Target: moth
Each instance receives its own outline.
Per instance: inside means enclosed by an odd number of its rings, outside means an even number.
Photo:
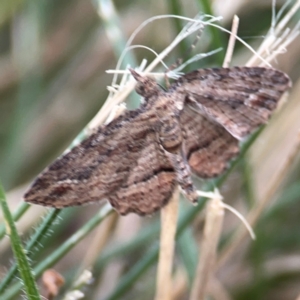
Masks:
[[[184,75],[175,81],[167,90],[163,90],[154,79],[142,75],[130,68],[130,72],[137,82],[136,92],[144,98],[140,108],[125,112],[107,125],[102,126],[93,134],[69,152],[58,159],[38,176],[24,196],[26,202],[58,208],[84,204],[107,199],[122,216],[132,212],[141,215],[151,214],[167,204],[178,184],[186,198],[195,203],[198,197],[191,176],[193,174],[201,178],[210,178],[220,175],[227,167],[230,160],[238,155],[240,141],[268,120],[278,103],[282,95],[292,84],[287,75],[275,69],[258,67],[233,67],[223,68],[199,69]]]

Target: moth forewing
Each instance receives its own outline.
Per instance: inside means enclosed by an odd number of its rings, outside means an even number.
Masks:
[[[184,75],[174,82],[167,91],[163,91],[154,80],[144,76],[131,69],[131,73],[137,81],[137,92],[146,99],[140,108],[132,111],[126,111],[110,123],[102,127],[80,144],[58,159],[37,178],[24,196],[25,201],[32,203],[60,208],[101,201],[105,197],[119,213],[123,215],[133,212],[142,215],[152,214],[166,204],[172,196],[176,183],[180,186],[186,196],[192,201],[196,201],[196,192],[191,177],[191,172],[202,178],[208,178],[220,175],[227,167],[229,161],[239,153],[238,140],[242,139],[267,121],[274,111],[282,95],[292,85],[289,76],[277,70],[257,67],[235,67],[226,68],[200,69]]]

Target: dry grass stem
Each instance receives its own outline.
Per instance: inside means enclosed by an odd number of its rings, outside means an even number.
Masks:
[[[231,298],[228,292],[218,279],[213,276],[210,279],[209,285],[208,288],[209,293],[212,297],[215,300],[231,300]]]
[[[238,212],[235,208],[231,207],[231,206],[224,203],[223,204],[224,208],[225,208],[230,211],[238,217],[242,222],[245,226],[245,227],[253,240],[257,239],[256,238],[255,234],[253,230],[250,225],[242,214]]]
[[[295,139],[295,144],[287,158],[281,169],[278,170],[270,181],[271,182],[265,194],[262,198],[252,210],[246,218],[251,227],[254,227],[258,219],[261,215],[264,210],[268,205],[273,198],[276,192],[279,188],[286,177],[296,156],[297,156],[300,150],[300,136],[299,134],[296,140]],[[243,227],[238,229],[233,239],[227,248],[225,248],[221,254],[217,263],[217,267],[220,268],[237,250],[239,245],[243,244],[244,241],[247,237],[247,230]]]
[[[109,115],[116,105],[117,105],[126,99],[130,92],[134,89],[135,83],[135,81],[131,80],[126,86],[126,88],[123,88],[121,92],[120,90],[114,97],[109,99],[109,101],[106,101],[98,113],[92,120],[87,127],[89,129],[87,130],[92,130],[97,127],[101,125],[105,122]]]
[[[175,236],[177,224],[178,210],[179,191],[178,187],[177,187],[170,202],[166,206],[162,208],[161,213],[161,229],[160,242],[159,257],[157,273],[156,295],[155,298],[157,300],[171,300],[172,292],[172,271],[173,261],[175,242]]]
[[[233,21],[232,24],[231,32],[228,45],[226,52],[225,59],[224,57],[223,67],[229,67],[229,65],[231,61],[235,45],[238,28],[239,24],[239,20],[238,16],[234,15]]]
[[[224,213],[224,207],[222,202],[218,196],[208,203],[205,223],[204,230],[204,235],[202,243],[201,241],[201,246],[197,269],[191,293],[190,300],[204,300],[207,293],[208,288],[208,284],[214,269],[215,260],[218,243],[220,236],[222,228]]]
[[[188,288],[188,280],[187,276],[186,271],[183,267],[178,267],[175,272],[174,276],[173,276],[172,295],[171,299],[174,300],[180,300],[184,298],[186,294],[186,292]]]
[[[108,98],[101,109],[98,113],[88,125],[88,130],[92,130],[105,122],[108,117],[114,106],[125,100],[126,98],[133,89],[135,85],[135,80],[129,80],[126,85],[122,86],[122,89],[117,92],[114,96]],[[164,49],[161,53],[157,55],[155,59],[151,62],[145,70],[145,74],[149,72],[167,56],[174,48],[181,41],[189,35],[198,30],[199,30],[199,27],[203,27],[203,23],[198,18],[194,19],[179,17],[185,20],[189,21],[189,22],[168,47]],[[128,41],[127,46],[124,50],[119,60],[116,69],[118,71],[120,66],[126,52],[137,46],[130,46],[131,42],[139,31],[146,25],[156,19],[171,17],[175,16],[159,16],[147,20],[140,26],[136,30],[131,36]],[[113,77],[112,86],[116,86],[116,79]],[[213,19],[209,21],[212,22],[216,19],[211,18]],[[139,69],[143,70],[143,66]],[[127,76],[126,74],[123,76]]]
[[[95,262],[103,248],[107,243],[111,236],[112,232],[115,227],[116,223],[118,219],[118,214],[114,213],[114,214],[109,215],[98,228],[97,228],[95,233],[93,239],[88,247],[84,257],[83,257],[81,265],[79,269],[79,273],[82,273],[84,269],[88,269],[92,266],[93,266]]]
[[[277,55],[285,51],[287,46],[299,35],[299,31],[296,24],[295,30],[291,30],[286,27],[288,23],[291,19],[297,12],[300,6],[300,0],[298,0],[291,9],[287,12],[282,20],[276,24],[276,15],[273,13],[272,26],[270,29],[263,42],[257,51],[258,55],[265,58],[265,60],[269,62],[275,59]],[[253,66],[258,64],[260,65],[264,65],[264,61],[259,60],[258,56],[254,55],[247,63],[246,66]],[[275,9],[272,11],[275,12]]]

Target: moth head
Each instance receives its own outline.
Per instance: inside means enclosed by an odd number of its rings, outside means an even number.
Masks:
[[[143,76],[138,73],[134,70],[130,68],[129,70],[137,82],[135,89],[137,93],[145,98],[148,98],[158,93],[159,92],[159,88],[157,82],[153,79],[149,77]]]

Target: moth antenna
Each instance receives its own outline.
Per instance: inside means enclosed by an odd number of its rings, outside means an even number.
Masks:
[[[167,73],[175,69],[181,65],[183,63],[184,59],[187,59],[188,57],[193,51],[201,37],[203,30],[204,27],[200,27],[195,38],[195,39],[188,49],[186,51],[183,57],[185,58],[183,58],[181,57],[176,60],[174,64],[171,65],[165,73],[165,81],[166,87],[168,90],[170,86],[170,82],[168,78]]]
[[[175,69],[181,65],[184,60],[188,58],[188,56],[192,53],[201,37],[204,27],[201,27],[197,32],[197,34],[193,42],[186,51],[183,56],[183,57],[178,58],[175,62],[175,63],[170,66],[166,72],[167,73]]]

